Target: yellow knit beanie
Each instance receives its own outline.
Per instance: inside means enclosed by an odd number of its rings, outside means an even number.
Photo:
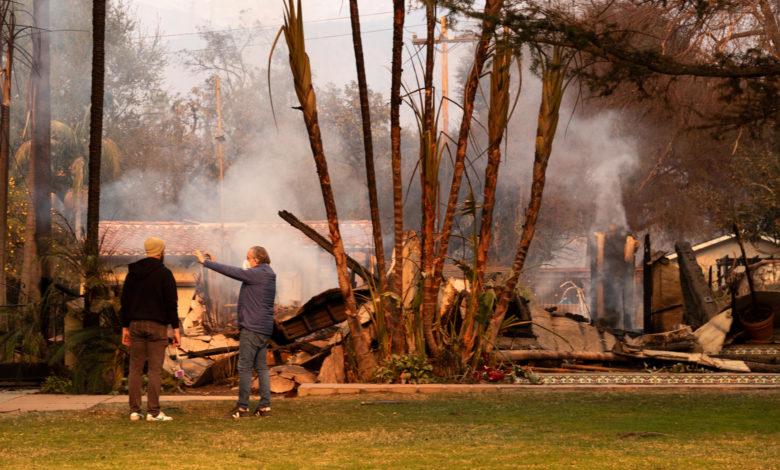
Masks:
[[[147,257],[155,257],[163,253],[165,248],[165,244],[163,240],[159,238],[154,237],[150,237],[145,240],[144,247]]]

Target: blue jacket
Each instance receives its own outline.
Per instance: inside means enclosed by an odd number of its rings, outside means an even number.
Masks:
[[[245,328],[256,333],[264,334],[269,336],[273,333],[274,319],[274,303],[276,288],[276,274],[268,264],[260,264],[252,268],[243,268],[226,265],[208,260],[202,264],[206,267],[231,278],[242,282],[239,293],[238,302],[238,322],[239,328]]]

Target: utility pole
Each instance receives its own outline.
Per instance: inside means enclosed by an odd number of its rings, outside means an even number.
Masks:
[[[440,20],[441,24],[442,64],[442,93],[443,97],[441,110],[442,114],[443,124],[442,126],[443,132],[448,134],[449,130],[448,115],[448,102],[447,98],[448,94],[448,53],[447,30],[447,26],[446,17],[442,17]]]
[[[442,130],[445,134],[449,134],[448,103],[448,43],[454,43],[471,42],[479,39],[473,34],[467,34],[456,37],[447,35],[447,17],[440,17],[441,31],[441,35],[434,38],[434,44],[441,44],[442,64],[442,102],[441,106],[442,126]],[[418,46],[422,46],[426,44],[425,38],[418,38],[416,34],[413,34],[412,44]]]
[[[223,152],[222,143],[225,139],[222,132],[221,112],[220,93],[220,80],[218,74],[216,77],[216,107],[217,113],[218,135],[214,138],[217,140],[218,152],[219,176],[219,200],[220,204],[219,213],[219,218],[220,224],[223,224],[223,211],[224,207],[223,200]]]
[[[218,74],[216,77],[216,105],[217,115],[218,135],[214,138],[217,142],[219,171],[219,212],[220,234],[220,257],[224,260],[226,256],[224,225],[224,199],[223,176],[223,143],[225,140],[222,129],[220,91],[220,80]]]

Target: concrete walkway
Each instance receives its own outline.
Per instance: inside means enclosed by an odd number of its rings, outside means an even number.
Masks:
[[[453,384],[327,384],[315,383],[299,385],[298,392],[299,397],[312,396],[383,393],[402,394],[473,393],[510,393],[514,391],[585,390],[591,391],[595,389],[623,391],[689,389],[731,390],[736,392],[747,390],[775,390],[780,392],[780,380],[777,375],[754,375],[755,380],[748,383],[700,382],[685,382],[685,374],[674,375],[677,379],[677,383],[651,382],[633,383],[629,381],[630,375],[614,375],[613,379],[622,379],[623,383],[603,382],[605,375],[592,374],[590,383],[548,383],[539,385],[521,384],[473,384],[469,385]],[[41,394],[34,389],[13,391],[0,391],[0,416],[31,411],[85,410],[101,404],[128,404],[128,395],[75,395]],[[216,396],[208,395],[161,395],[161,403],[204,401],[220,401],[235,402],[237,394]],[[721,379],[729,378],[729,374],[721,374]],[[587,379],[587,374],[580,374],[580,379]]]
[[[41,394],[34,391],[25,391],[23,392],[0,392],[0,415],[15,412],[72,410],[85,410],[101,404],[128,404],[128,395],[73,395],[51,394]],[[236,401],[236,395],[228,396],[186,395],[163,395],[160,399],[161,403],[201,401]]]

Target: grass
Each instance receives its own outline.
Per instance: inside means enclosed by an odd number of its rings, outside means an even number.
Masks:
[[[168,423],[129,422],[126,405],[110,405],[77,412],[37,412],[0,417],[0,467],[5,468],[264,468],[486,468],[745,469],[777,468],[780,463],[780,390],[736,391],[554,391],[536,390],[464,395],[371,395],[278,399],[273,402],[274,414],[271,418],[221,419],[233,402],[190,402],[164,405],[164,411],[176,419]]]

